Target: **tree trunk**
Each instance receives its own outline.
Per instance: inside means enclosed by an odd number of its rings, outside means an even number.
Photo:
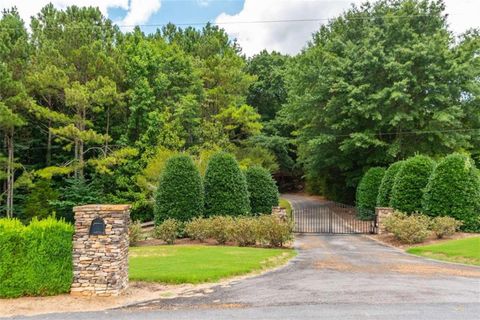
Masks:
[[[49,121],[48,126],[48,135],[47,142],[46,159],[46,165],[49,166],[50,166],[51,162],[51,156],[52,140],[51,125],[51,121]]]
[[[110,108],[107,108],[107,112],[106,127],[106,133],[107,137],[105,139],[105,145],[104,150],[105,156],[108,152],[108,139],[110,123]]]
[[[13,198],[14,192],[13,194],[14,172],[14,145],[13,138],[14,130],[12,127],[9,131],[8,129],[5,139],[7,150],[8,157],[7,162],[7,175],[6,192],[7,196],[6,203],[6,214],[8,218],[13,218]]]

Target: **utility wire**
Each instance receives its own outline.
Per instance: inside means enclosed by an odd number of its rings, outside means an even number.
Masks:
[[[116,26],[119,28],[130,28],[139,27],[143,28],[156,27],[162,27],[171,24],[178,26],[202,26],[208,24],[220,26],[223,25],[258,24],[285,23],[294,23],[311,22],[330,21],[339,17],[333,17],[329,18],[312,18],[290,19],[268,20],[246,20],[217,22],[213,21],[203,22],[185,22],[177,23],[171,22],[159,24],[147,24],[125,25],[120,25],[112,24],[112,26]],[[392,19],[404,19],[415,18],[428,17],[431,15],[424,14],[422,15],[406,15],[398,16],[392,15],[365,17],[349,17],[345,20],[372,20],[381,19],[385,20]],[[86,29],[86,27],[93,28],[103,28],[107,26],[103,25],[86,25],[88,26],[80,25],[75,26],[67,25],[61,25],[57,26],[44,26],[40,29],[54,29],[58,28],[63,30],[68,29]],[[17,29],[18,26],[13,27],[3,26],[0,29]],[[344,18],[342,15],[340,18]]]

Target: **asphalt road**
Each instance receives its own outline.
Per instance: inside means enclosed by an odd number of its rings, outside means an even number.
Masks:
[[[240,319],[430,319],[479,319],[480,309],[480,268],[437,262],[407,255],[397,250],[382,245],[364,236],[356,235],[297,235],[295,245],[299,253],[297,257],[283,268],[225,286],[215,287],[212,293],[198,292],[198,296],[181,298],[156,300],[117,310],[98,312],[42,315],[32,319]],[[296,198],[293,202],[294,207],[308,206],[311,198]]]

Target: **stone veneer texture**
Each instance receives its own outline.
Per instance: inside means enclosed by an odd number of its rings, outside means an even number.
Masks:
[[[130,214],[128,205],[87,205],[74,207],[75,221],[75,233],[73,239],[73,281],[71,289],[71,295],[90,296],[116,296],[122,293],[128,286],[128,250],[129,246],[128,229]],[[102,218],[105,224],[105,235],[90,235],[91,222],[96,218]]]

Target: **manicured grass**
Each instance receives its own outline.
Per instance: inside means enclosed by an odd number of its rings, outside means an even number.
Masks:
[[[291,217],[292,207],[291,209],[291,204],[286,199],[282,198],[280,198],[279,201],[279,206],[285,208],[289,217]]]
[[[214,282],[223,278],[245,274],[254,271],[273,267],[283,264],[296,254],[294,250],[288,249],[272,249],[222,246],[181,245],[177,246],[159,246],[137,247],[130,248],[129,275],[130,280],[179,284],[184,283],[191,283]]]
[[[474,237],[457,240],[452,240],[437,244],[424,246],[414,247],[407,250],[407,252],[414,254],[436,259],[468,264],[480,265],[480,237]]]

